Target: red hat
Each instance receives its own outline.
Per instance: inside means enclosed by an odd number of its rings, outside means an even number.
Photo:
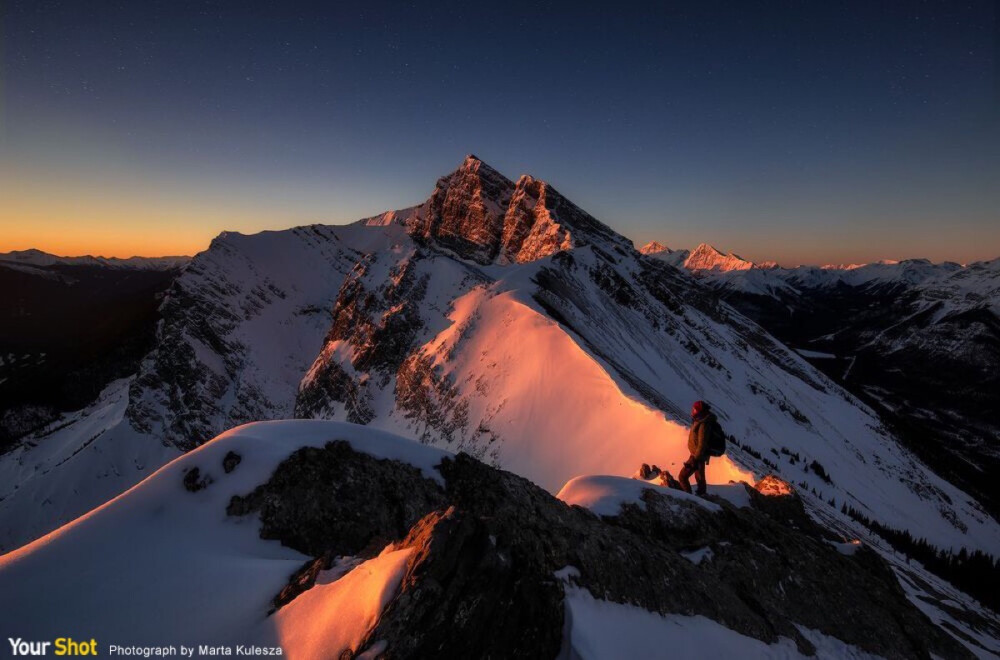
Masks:
[[[699,400],[694,402],[692,406],[691,412],[692,418],[697,418],[702,416],[707,413],[709,409],[709,405],[703,401]]]

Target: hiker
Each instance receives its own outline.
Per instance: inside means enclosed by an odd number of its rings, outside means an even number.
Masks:
[[[725,435],[715,415],[705,401],[695,401],[692,407],[692,425],[689,433],[688,446],[690,457],[684,464],[678,476],[681,489],[691,494],[690,477],[694,474],[697,485],[696,495],[704,496],[707,491],[705,468],[711,456],[721,456],[725,451]]]

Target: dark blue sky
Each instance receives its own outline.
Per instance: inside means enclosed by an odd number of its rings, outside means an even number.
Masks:
[[[220,229],[251,231],[316,221],[341,222],[425,200],[435,181],[472,151],[512,178],[527,172],[547,180],[584,208],[639,243],[655,238],[677,247],[705,241],[751,258],[798,262],[860,261],[917,256],[964,261],[1000,256],[1000,131],[995,2],[780,2],[600,3],[386,3],[374,6],[295,2],[56,2],[9,0],[3,4],[2,140],[0,150],[0,247],[150,254],[198,251]]]

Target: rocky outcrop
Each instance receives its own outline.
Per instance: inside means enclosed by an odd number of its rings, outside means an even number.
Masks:
[[[174,281],[161,307],[155,347],[143,360],[131,390],[126,417],[133,429],[184,450],[194,448],[228,428],[254,420],[289,417],[292,413],[297,383],[315,355],[316,346],[325,328],[316,330],[314,317],[320,309],[328,310],[337,288],[362,254],[347,245],[334,228],[315,225],[253,236],[224,232],[189,263],[183,275]],[[271,353],[270,368],[262,368],[264,350]],[[306,339],[316,333],[314,342]]]
[[[322,449],[302,449],[283,463],[267,483],[229,503],[229,515],[261,514],[262,534],[318,558],[298,571],[274,602],[279,607],[310,587],[316,575],[336,555],[374,556],[388,543],[414,550],[398,592],[356,653],[379,641],[385,657],[555,657],[561,650],[564,620],[563,602],[566,579],[601,599],[637,605],[653,612],[706,616],[738,632],[772,644],[782,637],[793,639],[804,654],[816,650],[796,626],[806,626],[888,658],[965,657],[967,653],[909,604],[889,568],[875,553],[862,548],[851,555],[842,554],[805,513],[795,494],[767,496],[750,489],[751,507],[738,508],[718,499],[719,510],[709,510],[650,487],[639,502],[624,505],[619,516],[601,518],[585,509],[568,505],[524,479],[488,466],[464,454],[443,461],[438,468],[446,483],[443,488],[406,464],[361,455],[344,442],[332,442]],[[696,564],[680,553],[710,547],[712,558]]]
[[[426,273],[418,274],[418,265],[423,257],[418,249],[408,257],[388,266],[385,279],[375,275],[374,282],[366,281],[370,269],[380,267],[378,255],[370,255],[357,264],[340,289],[333,311],[333,322],[324,342],[324,347],[303,380],[296,399],[296,415],[300,417],[320,417],[335,404],[344,404],[348,421],[367,425],[374,416],[367,387],[368,379],[373,376],[380,387],[384,387],[392,376],[402,367],[413,349],[416,337],[424,324],[419,311],[426,291],[429,277]],[[344,360],[336,354],[342,345],[349,348],[350,360]]]
[[[445,506],[447,501],[439,485],[423,477],[418,469],[399,461],[380,460],[353,450],[348,442],[330,442],[323,449],[305,448],[296,452],[279,466],[268,482],[242,497],[233,497],[227,508],[227,514],[237,516],[255,512],[261,517],[261,538],[281,540],[284,544],[308,555],[321,556],[325,553],[352,555],[379,550],[388,542],[402,538],[414,524],[428,512]]]
[[[419,213],[407,223],[410,234],[429,240],[465,258],[481,263],[490,263],[499,252],[505,212],[514,189],[514,183],[475,157],[470,154],[458,170],[438,181],[434,191]]]
[[[628,241],[570,202],[547,183],[526,175],[514,183],[471,154],[455,172],[439,180],[429,200],[405,221],[410,234],[464,258],[482,264],[496,263],[506,264],[533,261],[573,247],[590,244],[597,240],[618,244],[624,249],[632,247]]]

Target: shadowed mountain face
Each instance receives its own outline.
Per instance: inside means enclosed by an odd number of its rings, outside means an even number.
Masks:
[[[937,472],[976,496],[996,517],[1000,517],[1000,490],[996,489],[995,476],[1000,470],[1000,320],[986,305],[949,310],[947,300],[929,300],[905,285],[866,287],[841,287],[811,291],[793,307],[736,295],[726,296],[727,301],[754,318],[788,344],[816,352],[811,362],[876,409],[915,453]]]
[[[134,375],[141,359],[155,344],[155,327],[163,294],[181,270],[175,259],[163,265],[131,260],[119,264],[84,258],[69,261],[34,251],[0,256],[0,389],[0,452],[17,438],[55,419],[60,413],[78,409],[90,403],[111,380]]]

